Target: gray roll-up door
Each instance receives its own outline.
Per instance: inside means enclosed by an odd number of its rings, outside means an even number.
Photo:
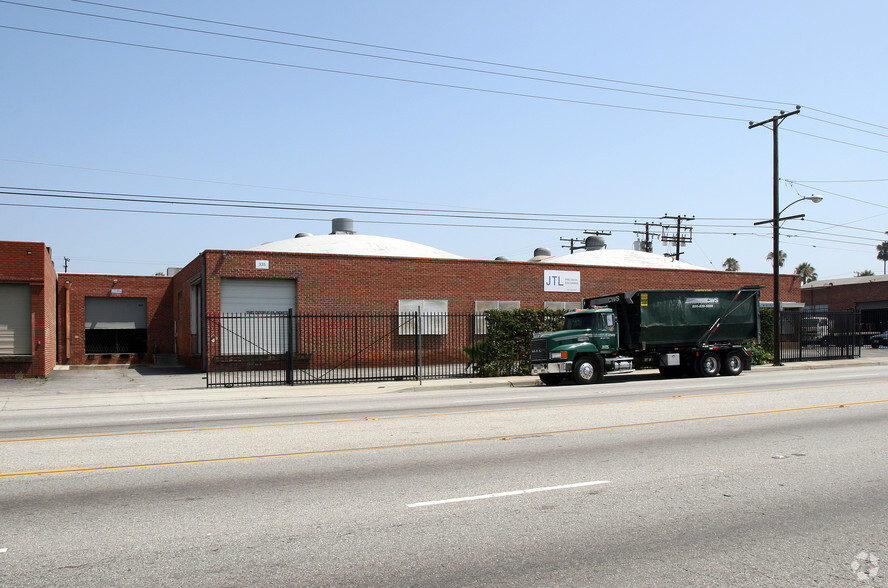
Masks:
[[[108,330],[131,329],[147,329],[147,321],[146,298],[111,298],[85,297],[85,329],[104,329]]]
[[[27,284],[0,284],[0,355],[32,355],[31,296],[31,286]]]

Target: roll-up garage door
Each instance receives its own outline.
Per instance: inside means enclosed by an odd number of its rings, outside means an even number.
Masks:
[[[85,348],[87,354],[142,353],[147,352],[147,298],[119,298],[85,297]]]
[[[220,353],[227,355],[274,355],[287,352],[287,320],[281,315],[296,307],[296,280],[273,280],[235,279],[221,279]]]
[[[0,356],[17,355],[32,355],[31,312],[31,286],[26,284],[0,284]]]
[[[221,310],[222,314],[236,313],[241,314],[269,312],[287,312],[289,308],[295,310],[296,302],[296,280],[229,279],[221,279]]]

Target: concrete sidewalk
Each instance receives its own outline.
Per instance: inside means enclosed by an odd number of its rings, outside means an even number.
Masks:
[[[426,392],[438,390],[483,388],[503,386],[532,387],[542,385],[536,376],[517,376],[490,378],[464,378],[416,381],[378,382],[360,382],[356,383],[213,388],[206,388],[206,374],[178,368],[157,368],[145,366],[122,366],[106,369],[58,369],[45,379],[0,380],[0,411],[6,411],[74,407],[202,402],[282,398],[358,395],[362,394]],[[754,366],[754,372],[777,370],[801,370],[888,365],[888,350],[867,350],[859,359],[794,362],[777,367],[770,365]]]

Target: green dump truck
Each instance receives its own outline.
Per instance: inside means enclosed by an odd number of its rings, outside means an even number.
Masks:
[[[583,310],[566,313],[563,331],[534,334],[531,343],[532,373],[539,375],[544,384],[554,385],[569,377],[579,384],[598,383],[605,374],[625,373],[644,368],[658,368],[663,375],[672,377],[684,375],[700,376],[737,375],[751,367],[751,355],[744,346],[748,341],[758,341],[760,336],[759,301],[761,287],[752,286],[734,290],[640,290],[583,300]]]

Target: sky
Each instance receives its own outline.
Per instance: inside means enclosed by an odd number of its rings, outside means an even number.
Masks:
[[[772,225],[753,223],[773,219],[774,125],[749,126],[797,110],[777,126],[781,217],[806,215],[781,222],[780,249],[786,253],[784,273],[808,262],[821,280],[885,271],[875,246],[888,239],[888,115],[885,111],[888,4],[880,1],[738,2],[680,1],[374,0],[141,1],[4,0],[0,2],[0,240],[46,242],[58,272],[150,275],[185,265],[206,249],[241,250],[301,233],[329,234],[333,217],[352,218],[357,232],[414,241],[469,258],[528,260],[540,246],[565,256],[569,245],[599,231],[610,249],[631,249],[648,222],[655,254],[674,253],[676,245],[661,242],[682,227],[681,261],[719,271],[728,257],[736,258],[742,271],[771,272]],[[821,203],[796,200],[821,195]]]

